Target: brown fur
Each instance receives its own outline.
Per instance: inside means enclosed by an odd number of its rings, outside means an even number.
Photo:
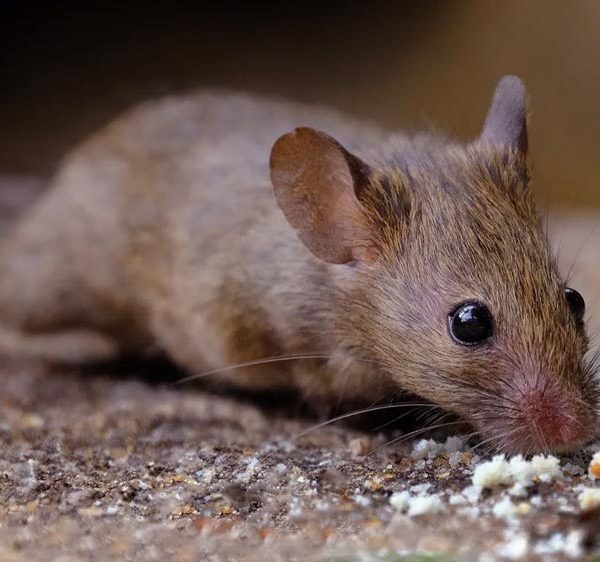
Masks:
[[[145,104],[113,122],[69,155],[50,188],[4,241],[0,263],[0,316],[5,327],[5,347],[61,358],[55,344],[66,332],[74,337],[62,358],[104,357],[115,352],[162,350],[192,373],[276,355],[318,354],[330,357],[235,370],[225,375],[241,385],[298,388],[310,398],[376,400],[396,388],[414,393],[466,418],[505,451],[568,450],[588,440],[594,429],[598,395],[597,383],[585,362],[586,336],[573,320],[527,184],[525,113],[516,94],[499,89],[481,139],[463,146],[438,137],[391,135],[323,109],[223,93],[206,93]],[[447,317],[454,305],[470,298],[488,303],[497,324],[493,343],[474,348],[459,347],[448,334]],[[325,130],[337,140],[308,128],[283,136],[272,151],[271,171],[278,203],[311,252],[302,244],[275,203],[269,181],[268,154],[274,140],[301,123]],[[558,435],[565,424],[570,432]]]

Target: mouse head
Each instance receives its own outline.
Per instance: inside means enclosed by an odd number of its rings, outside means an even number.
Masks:
[[[518,77],[505,77],[498,85],[480,138],[465,146],[435,140],[391,138],[388,146],[364,156],[368,164],[322,132],[302,127],[278,139],[271,152],[271,175],[276,199],[292,227],[309,250],[322,261],[339,265],[336,334],[347,349],[373,360],[405,390],[414,393],[466,418],[492,445],[507,452],[561,451],[575,449],[595,434],[599,390],[592,366],[584,360],[587,349],[583,298],[560,277],[533,201],[527,165],[526,91]]]

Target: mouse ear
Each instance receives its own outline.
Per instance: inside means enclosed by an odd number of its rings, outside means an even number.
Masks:
[[[272,148],[270,159],[271,178],[276,199],[288,221],[307,248],[315,255],[326,262],[339,264],[365,259],[370,245],[369,227],[357,196],[368,181],[369,167],[355,156],[346,151],[336,140],[321,132],[307,127],[302,127],[279,138]]]
[[[483,144],[495,146],[500,148],[507,147],[526,155],[528,148],[527,119],[527,92],[521,79],[515,76],[506,76],[501,79],[496,88],[480,139]]]

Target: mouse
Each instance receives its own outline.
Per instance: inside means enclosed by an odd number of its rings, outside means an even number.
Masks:
[[[528,94],[520,77],[506,76],[498,82],[479,137],[463,143],[438,133],[408,133],[386,129],[325,107],[242,93],[208,90],[147,101],[114,119],[67,154],[47,189],[2,237],[0,249],[0,347],[7,354],[29,355],[48,362],[82,363],[130,354],[163,353],[190,374],[208,372],[240,387],[299,391],[308,401],[376,400],[407,392],[464,420],[497,450],[507,453],[571,452],[596,437],[599,386],[595,362],[589,359],[584,298],[559,273],[533,194],[528,152]]]

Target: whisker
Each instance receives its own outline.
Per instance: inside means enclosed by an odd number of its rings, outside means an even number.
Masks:
[[[375,432],[379,431],[391,425],[392,425],[405,417],[411,414],[411,412],[409,411],[403,413],[389,421],[382,424],[372,429],[374,430],[371,431]]]
[[[469,448],[467,451],[472,452],[481,447],[494,441],[499,441],[511,436],[518,431],[519,428],[515,428],[502,434],[494,436],[484,440]]]
[[[439,424],[415,430],[399,437],[391,440],[369,452],[367,456],[373,455],[382,449],[387,447],[390,445],[407,440],[414,436],[438,429],[444,427],[459,425],[465,423],[462,421],[453,421]]]
[[[190,375],[178,380],[173,384],[182,384],[209,376],[226,372],[242,368],[257,366],[267,364],[297,360],[324,359],[330,359],[332,355],[310,354],[303,355],[287,355],[248,361],[220,368],[210,370],[200,373]]]
[[[565,274],[566,279],[570,279],[572,272],[576,262],[581,255],[581,254],[590,240],[596,233],[600,227],[600,223],[598,223],[585,238],[581,246],[576,253],[574,257],[566,275]]]
[[[357,410],[340,415],[315,425],[303,431],[292,438],[292,442],[296,440],[333,423],[352,417],[377,411],[399,408],[410,408],[433,407],[438,407],[440,406],[424,403],[407,403],[405,404],[392,404],[373,406]]]

